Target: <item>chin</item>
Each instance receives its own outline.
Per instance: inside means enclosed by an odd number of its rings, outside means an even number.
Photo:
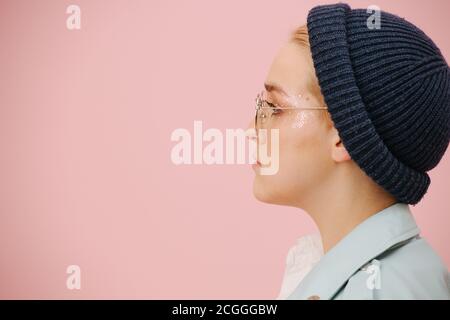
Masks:
[[[270,203],[271,195],[270,197],[270,192],[264,188],[264,185],[261,180],[260,182],[261,177],[257,176],[255,176],[255,178],[253,182],[253,194],[256,199],[262,202]]]
[[[267,181],[260,181],[261,177],[256,175],[253,185],[253,193],[255,198],[259,201],[270,204],[284,205],[288,205],[285,200],[283,195],[280,195],[279,189],[278,191],[274,188],[274,184]]]
[[[302,201],[302,196],[301,198],[303,188],[297,185],[294,190],[290,184],[283,183],[283,180],[278,179],[274,176],[264,176],[256,175],[253,182],[253,194],[256,199],[261,202],[269,204],[286,206],[299,208]]]

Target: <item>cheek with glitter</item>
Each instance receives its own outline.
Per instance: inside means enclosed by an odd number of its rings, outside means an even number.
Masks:
[[[308,119],[308,117],[307,112],[303,111],[301,111],[297,113],[294,122],[293,120],[292,128],[301,128],[307,123]]]

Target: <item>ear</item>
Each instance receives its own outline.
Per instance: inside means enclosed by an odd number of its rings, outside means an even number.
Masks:
[[[339,135],[337,130],[333,127],[332,138],[332,142],[331,153],[332,159],[336,162],[341,162],[351,160],[351,158],[344,145]]]

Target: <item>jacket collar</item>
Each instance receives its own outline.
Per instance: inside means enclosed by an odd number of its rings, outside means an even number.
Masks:
[[[418,235],[420,231],[415,221],[407,204],[403,203],[395,203],[368,218],[356,227],[330,250],[326,253],[311,271],[307,274],[294,291],[287,299],[308,299],[309,297],[318,296],[322,299],[331,299],[354,273],[374,258],[390,248]]]

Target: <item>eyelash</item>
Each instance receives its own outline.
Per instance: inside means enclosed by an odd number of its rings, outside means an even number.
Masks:
[[[272,115],[277,115],[282,113],[282,109],[271,103],[267,101],[266,100],[267,105],[272,108]]]

